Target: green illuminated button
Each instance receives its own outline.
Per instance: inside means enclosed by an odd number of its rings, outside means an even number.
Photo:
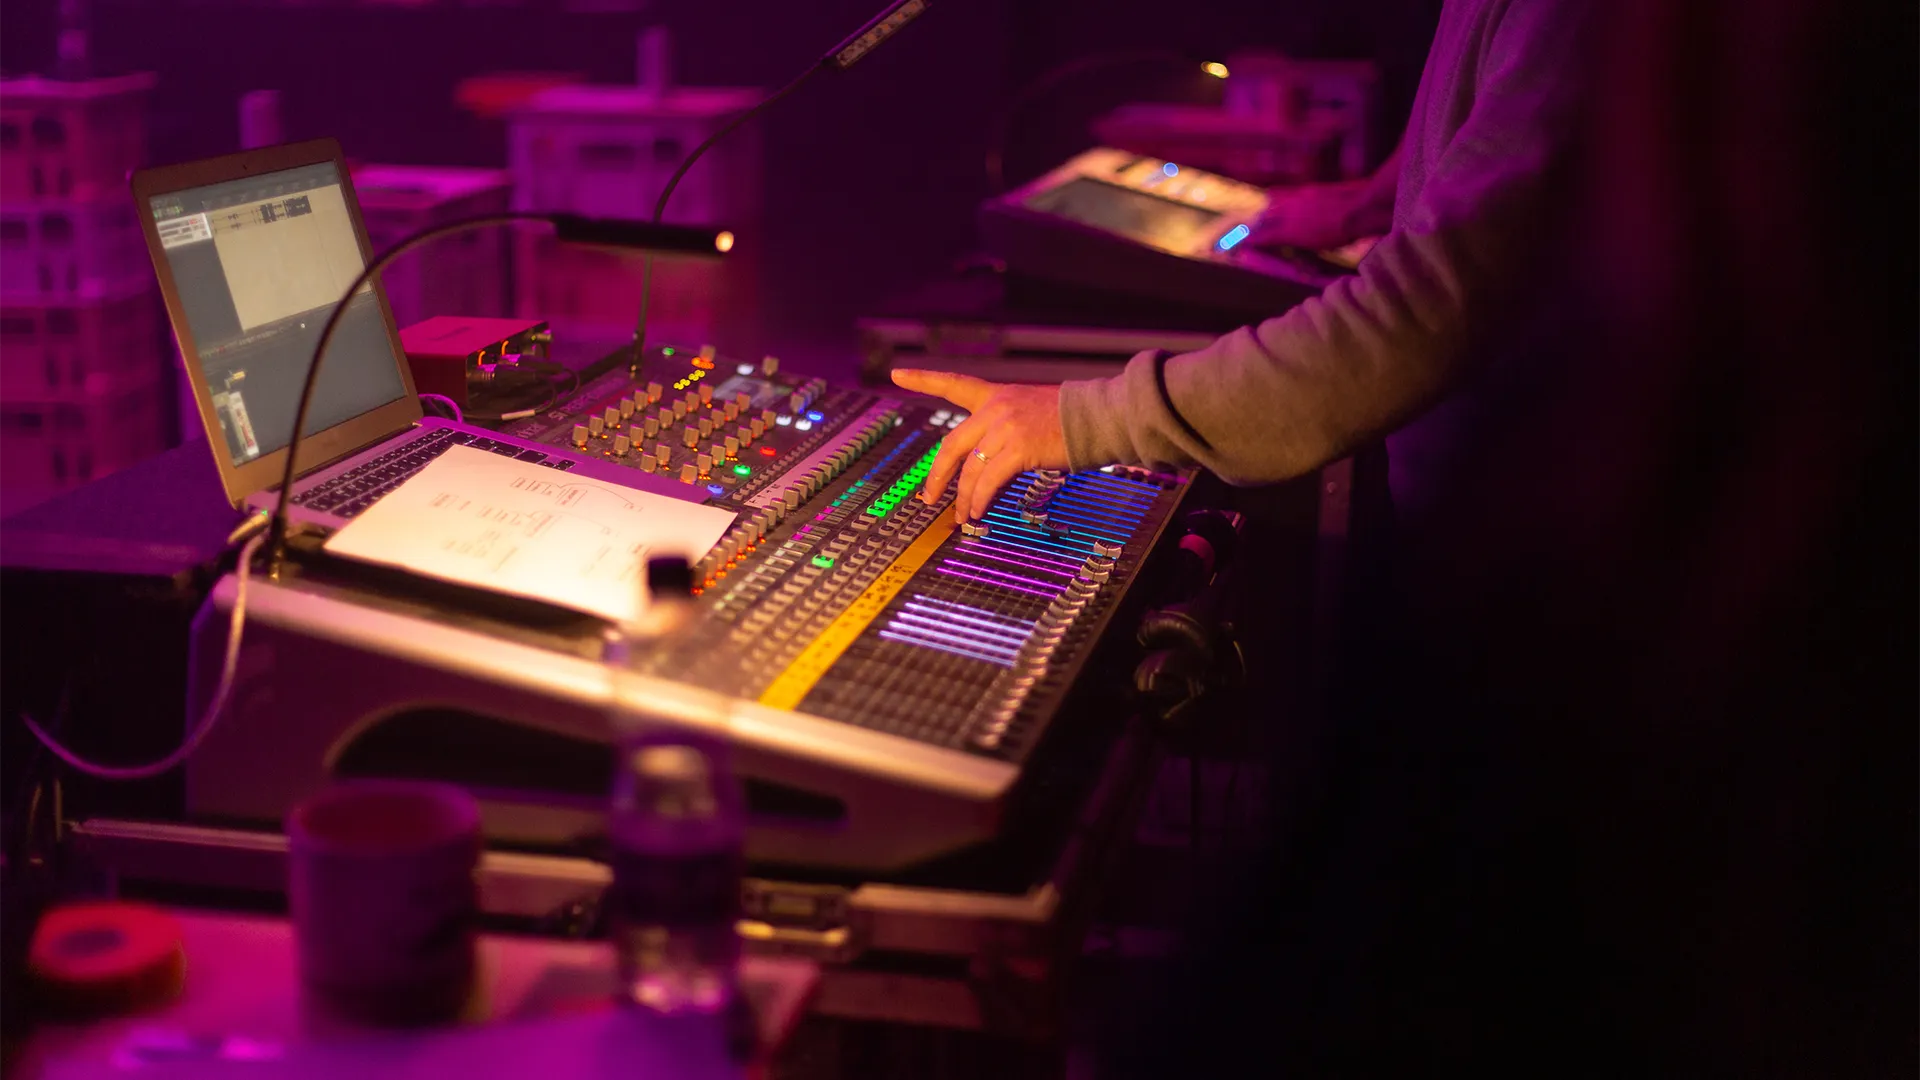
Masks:
[[[831,568],[834,562],[832,557],[824,555],[816,555],[811,560],[813,565],[822,569]]]
[[[736,464],[733,469],[735,474],[743,477],[751,474],[751,467],[745,464]]]

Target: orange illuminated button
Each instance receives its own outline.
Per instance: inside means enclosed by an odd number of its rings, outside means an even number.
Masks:
[[[759,452],[764,456],[771,457],[775,456],[776,452],[774,448],[769,446],[763,446],[759,448]]]

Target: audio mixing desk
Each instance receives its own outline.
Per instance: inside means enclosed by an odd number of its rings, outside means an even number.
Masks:
[[[609,706],[724,735],[750,791],[749,857],[761,862],[879,872],[912,867],[990,841],[1033,795],[1039,762],[1120,720],[1073,709],[1109,653],[1126,652],[1160,552],[1175,534],[1192,475],[1131,469],[1021,475],[980,523],[956,526],[946,497],[932,506],[915,499],[943,436],[965,418],[947,405],[788,376],[771,360],[745,365],[702,352],[658,351],[639,369],[592,370],[572,399],[507,429],[518,437],[568,445],[685,485],[685,495],[735,512],[735,523],[696,568],[697,616],[685,631],[607,666],[608,627],[583,615],[362,574],[310,559],[277,580],[251,582],[239,674],[228,708],[187,765],[187,813],[192,820],[269,826],[333,774],[390,774],[452,778],[481,794],[490,838],[509,845],[561,846],[599,827],[611,767]],[[197,715],[217,684],[235,582],[222,580],[197,622],[189,715]]]

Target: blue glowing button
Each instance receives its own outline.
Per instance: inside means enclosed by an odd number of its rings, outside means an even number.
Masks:
[[[817,411],[811,411],[806,414],[806,419],[814,423],[821,423],[824,419],[824,414]]]
[[[1244,240],[1250,235],[1250,228],[1245,224],[1240,224],[1235,226],[1220,238],[1216,245],[1219,250],[1224,251],[1230,250]]]
[[[721,485],[716,483],[707,485],[707,490],[714,495],[718,496],[724,494],[726,489]]]
[[[1179,168],[1175,163],[1168,162],[1163,165],[1163,173],[1168,177],[1178,176]]]

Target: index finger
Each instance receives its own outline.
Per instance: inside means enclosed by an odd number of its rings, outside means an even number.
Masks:
[[[995,385],[979,378],[955,373],[908,369],[895,369],[891,374],[895,384],[912,391],[941,397],[970,412],[977,411],[995,389]]]

